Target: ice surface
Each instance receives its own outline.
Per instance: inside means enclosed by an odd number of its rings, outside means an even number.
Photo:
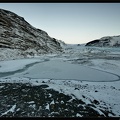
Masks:
[[[17,74],[17,76],[21,76],[33,78],[48,79],[66,79],[75,80],[96,81],[115,81],[119,79],[119,77],[113,74],[98,70],[83,66],[74,64],[69,64],[71,63],[64,62],[60,60],[53,60],[49,61],[40,63],[37,64],[32,67],[29,68],[29,69],[22,73]],[[27,74],[24,73],[27,72]]]
[[[18,59],[20,60],[16,60],[2,61],[0,63],[0,72],[3,72],[1,73],[6,72],[15,71],[21,69],[22,69],[27,65],[33,63],[41,61],[38,59]]]

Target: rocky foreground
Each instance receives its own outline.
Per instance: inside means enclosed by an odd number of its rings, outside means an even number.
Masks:
[[[100,103],[96,100],[92,101],[92,104],[87,104],[83,101],[72,96],[66,95],[61,92],[61,93],[52,89],[47,89],[48,85],[46,85],[32,86],[31,84],[15,83],[0,83],[0,106],[0,116],[3,117],[108,117],[109,112],[110,113],[114,115],[111,111],[106,108],[104,108],[104,112],[101,108],[101,110],[104,114],[103,115],[96,111],[95,110],[95,105]],[[76,90],[78,89],[77,87]]]

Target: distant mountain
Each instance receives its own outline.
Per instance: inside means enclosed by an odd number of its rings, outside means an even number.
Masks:
[[[40,29],[38,29],[29,24],[23,17],[21,17],[14,13],[7,10],[0,9],[0,58],[3,59],[7,58],[8,60],[10,57],[10,53],[12,57],[10,58],[17,56],[15,57],[21,56],[19,57],[24,57],[28,55],[42,54],[51,53],[57,53],[62,51],[62,48],[58,40],[49,36],[46,32]],[[12,55],[11,53],[12,51]]]
[[[103,37],[99,39],[94,40],[87,43],[86,42],[86,46],[90,46],[103,47],[120,47],[120,35],[118,36],[111,36]]]

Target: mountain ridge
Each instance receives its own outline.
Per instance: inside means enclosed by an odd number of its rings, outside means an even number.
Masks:
[[[85,44],[87,45],[84,46],[89,46],[102,47],[120,47],[120,35],[116,36],[106,36],[99,39],[93,40]]]
[[[16,50],[23,56],[38,54],[38,55],[40,54],[53,53],[57,53],[62,52],[62,48],[58,40],[49,36],[48,33],[40,29],[36,28],[31,25],[22,17],[18,15],[17,14],[7,10],[1,9],[0,10],[0,48],[1,50],[5,49]],[[14,55],[14,52],[13,53]]]

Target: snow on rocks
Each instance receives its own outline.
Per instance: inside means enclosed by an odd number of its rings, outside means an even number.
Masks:
[[[13,105],[10,109],[5,112],[1,114],[1,116],[5,115],[9,112],[13,112],[12,113],[15,111],[16,105]]]

